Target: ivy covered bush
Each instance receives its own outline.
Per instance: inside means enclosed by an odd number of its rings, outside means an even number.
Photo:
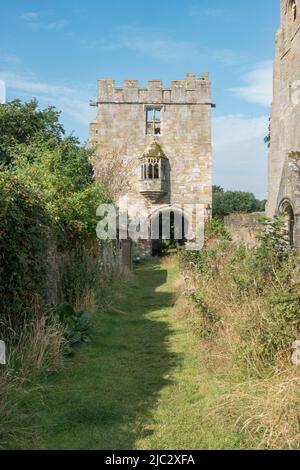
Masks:
[[[0,293],[1,297],[0,324],[9,324],[12,330],[16,330],[23,325],[30,312],[30,306],[35,298],[39,298],[46,303],[48,244],[50,236],[62,254],[81,250],[96,243],[96,210],[99,204],[109,201],[106,190],[95,181],[93,168],[91,162],[92,150],[82,145],[75,136],[66,136],[60,121],[60,114],[53,106],[40,111],[37,101],[33,100],[29,103],[14,101],[0,106]],[[85,279],[86,265],[76,265],[80,279]],[[68,291],[78,287],[68,284]],[[66,301],[68,296],[66,291],[65,295]],[[87,290],[82,286],[82,291]]]
[[[49,219],[42,194],[38,192],[31,182],[18,174],[6,171],[0,171],[0,295],[1,299],[0,316],[1,324],[9,322],[15,327],[22,324],[26,313],[32,302],[35,295],[43,295],[45,286],[44,282],[46,271],[45,253],[47,249],[47,231],[49,224]]]

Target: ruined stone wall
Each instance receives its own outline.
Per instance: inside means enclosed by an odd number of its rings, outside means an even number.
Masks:
[[[296,211],[300,213],[300,200],[295,201],[295,192],[288,180],[290,173],[288,169],[289,165],[288,159],[290,152],[300,150],[300,0],[281,0],[281,25],[276,37],[276,56],[274,66],[274,92],[271,119],[271,145],[269,157],[269,190],[267,210],[267,215],[272,217],[279,208],[284,198],[291,198]]]
[[[186,80],[172,81],[169,88],[164,88],[161,80],[149,80],[146,88],[140,88],[137,80],[126,80],[123,88],[116,87],[113,80],[99,80],[98,114],[95,120],[90,124],[90,143],[96,147],[99,155],[105,155],[110,158],[117,153],[121,153],[123,159],[133,161],[133,167],[130,184],[131,190],[126,192],[130,202],[135,203],[141,202],[154,207],[155,203],[147,201],[140,192],[141,174],[140,158],[154,142],[158,142],[170,165],[170,179],[167,192],[158,204],[211,204],[212,190],[211,105],[211,84],[206,74],[197,80],[193,74],[188,74]],[[146,135],[146,113],[147,107],[152,105],[161,106],[161,136]]]
[[[238,243],[243,242],[250,246],[255,246],[257,242],[257,235],[259,230],[260,224],[260,219],[265,216],[265,213],[253,213],[249,214],[232,214],[225,217],[224,220],[225,227],[230,235],[233,242]]]

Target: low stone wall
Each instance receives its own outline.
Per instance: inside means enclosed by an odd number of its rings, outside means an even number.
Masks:
[[[116,242],[112,245],[105,245],[102,249],[102,257],[103,265],[105,272],[114,272],[117,274],[125,274],[133,270],[133,248],[131,240],[122,240],[124,241]]]
[[[47,257],[48,265],[45,288],[47,299],[47,304],[52,305],[58,305],[64,301],[64,295],[62,283],[65,270],[67,265],[72,259],[73,253],[66,250],[64,251],[59,250],[57,244],[55,236],[49,231],[48,236],[48,244]],[[103,245],[101,248],[96,241],[86,246],[90,254],[95,258],[99,257],[104,274],[108,275],[112,274],[121,275],[125,275],[133,269],[133,249],[131,240],[116,242],[110,245]]]
[[[265,216],[265,213],[253,213],[249,214],[234,214],[226,216],[224,220],[226,230],[228,231],[231,237],[233,242],[243,242],[249,245],[255,245],[257,241],[257,233],[260,225],[259,222],[260,219]]]

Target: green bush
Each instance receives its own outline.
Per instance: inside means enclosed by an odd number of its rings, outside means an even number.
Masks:
[[[98,205],[109,200],[105,191],[93,178],[89,161],[90,151],[78,145],[77,139],[69,138],[62,141],[48,141],[44,143],[39,140],[33,142],[29,145],[20,145],[14,149],[14,157],[16,164],[15,171],[32,181],[39,189],[43,195],[48,213],[52,224],[56,229],[61,245],[70,247],[77,241],[83,242],[96,238],[96,231],[97,221],[96,212]]]
[[[73,307],[69,303],[64,303],[57,307],[54,314],[54,318],[58,320],[64,327],[65,337],[68,343],[66,349],[66,353],[72,353],[74,347],[79,345],[80,343],[88,341],[93,332],[91,321],[91,315],[84,311],[75,311]]]
[[[2,323],[9,324],[13,329],[21,326],[24,321],[24,316],[28,314],[34,297],[38,295],[43,296],[45,288],[44,280],[47,266],[45,253],[47,249],[47,230],[49,219],[42,196],[29,180],[19,175],[1,170],[0,175],[0,281],[1,311],[0,319]]]
[[[224,225],[224,222],[219,219],[210,219],[212,220],[207,220],[205,223],[205,240],[207,241],[211,239],[217,239],[223,241],[225,240],[230,241],[231,238]]]
[[[38,101],[34,99],[28,103],[23,103],[18,99],[0,106],[0,164],[12,167],[15,165],[13,153],[13,149],[20,144],[24,144],[28,145],[34,140],[38,138],[45,142],[46,140],[55,138],[58,142],[63,138],[64,130],[59,121],[59,117],[60,113],[53,107],[49,107],[44,110],[38,110]]]
[[[201,316],[201,325],[200,333],[201,337],[206,338],[204,339],[210,338],[215,335],[221,318],[219,314],[211,310],[206,302],[200,292],[196,291],[187,295],[187,298],[195,305]]]

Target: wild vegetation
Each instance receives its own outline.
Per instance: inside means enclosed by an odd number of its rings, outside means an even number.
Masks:
[[[0,319],[0,339],[5,341],[8,353],[8,364],[0,369],[1,396],[0,405],[1,422],[0,447],[4,446],[15,435],[26,433],[35,413],[24,399],[31,389],[39,387],[38,373],[54,370],[60,365],[65,352],[71,353],[75,345],[88,339],[91,332],[91,314],[104,294],[105,280],[98,254],[100,248],[96,240],[96,208],[102,202],[111,201],[108,192],[95,181],[91,162],[92,150],[83,147],[74,136],[66,136],[57,111],[53,108],[39,110],[37,102],[24,103],[14,101],[0,107],[0,292],[1,296]],[[49,300],[49,292],[54,281],[58,283],[60,294],[57,302],[65,302],[60,307]],[[56,251],[59,260],[59,279],[53,279],[57,273],[51,273],[50,260]],[[76,266],[76,274],[71,274]]]
[[[300,309],[299,265],[295,255],[289,246],[288,234],[283,220],[279,217],[274,220],[263,219],[257,247],[250,248],[242,244],[238,246],[232,244],[219,228],[216,234],[211,230],[204,250],[200,252],[182,252],[180,256],[182,270],[185,277],[186,293],[197,321],[200,340],[207,352],[206,365],[216,378],[221,375],[225,392],[208,413],[208,419],[217,418],[222,423],[246,436],[247,446],[253,448],[300,448],[299,413],[300,397],[298,391],[300,383],[299,370],[291,364],[291,345],[300,335]]]
[[[180,251],[179,258],[184,281],[178,281],[174,259],[161,263],[156,260],[142,262],[137,271],[137,276],[118,286],[119,296],[114,304],[107,300],[114,284],[104,275],[96,233],[96,208],[102,202],[111,202],[113,194],[118,195],[121,185],[118,156],[97,168],[99,179],[95,181],[92,150],[81,145],[74,136],[66,136],[55,108],[39,110],[37,102],[23,103],[15,101],[0,107],[0,339],[5,341],[8,352],[8,364],[0,369],[0,448],[28,448],[35,441],[40,448],[171,448],[300,448],[299,411],[299,371],[291,365],[291,344],[300,336],[300,281],[299,262],[291,249],[284,222],[279,218],[272,220],[264,219],[256,248],[233,244],[221,221],[227,213],[262,211],[265,203],[246,193],[225,191],[219,187],[214,188],[214,219],[207,223],[205,248],[198,252]],[[75,347],[92,339],[84,352],[89,362],[88,372],[82,353]],[[55,431],[46,433],[36,426],[36,411],[42,416],[43,428]],[[81,363],[68,359],[70,366],[62,369],[67,357],[77,351]],[[54,276],[59,276],[58,293],[51,295]],[[165,247],[168,252],[175,250],[175,243]],[[58,270],[53,274],[52,257]],[[125,163],[124,173],[131,170]],[[95,400],[87,399],[93,392]]]

